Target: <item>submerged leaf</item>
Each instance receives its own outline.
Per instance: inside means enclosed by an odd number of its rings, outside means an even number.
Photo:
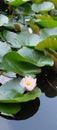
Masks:
[[[18,103],[12,103],[14,104],[10,103],[0,103],[0,111],[2,115],[11,116],[14,114],[15,114],[21,110],[21,105]]]

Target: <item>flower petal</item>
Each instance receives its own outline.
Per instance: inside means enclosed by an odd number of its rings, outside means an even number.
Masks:
[[[28,76],[26,76],[21,80],[20,85],[24,88],[26,89],[24,90],[31,91],[35,88],[37,84],[36,83],[36,78],[34,79],[30,76],[26,77]]]

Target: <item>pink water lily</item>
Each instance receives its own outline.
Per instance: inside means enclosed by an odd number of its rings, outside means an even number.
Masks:
[[[26,76],[21,80],[20,85],[24,88],[26,89],[24,90],[31,91],[36,87],[36,77],[35,79],[30,76]]]

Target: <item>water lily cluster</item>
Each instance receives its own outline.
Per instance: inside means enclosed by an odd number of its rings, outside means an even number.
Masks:
[[[21,103],[31,101],[29,100],[33,100],[39,96],[40,96],[41,92],[40,88],[38,85],[37,79],[37,75],[42,72],[42,69],[46,66],[54,67],[56,71],[57,59],[57,4],[55,1],[55,0],[31,0],[1,0],[0,9],[0,75],[2,75],[9,78],[10,80],[7,82],[1,85],[0,90],[0,111],[7,114],[12,115],[16,113],[21,110]],[[9,111],[8,107],[10,104],[10,109]],[[7,104],[4,106],[4,103],[8,103]],[[6,105],[8,104],[9,102],[9,105]],[[11,104],[13,103],[14,105]]]

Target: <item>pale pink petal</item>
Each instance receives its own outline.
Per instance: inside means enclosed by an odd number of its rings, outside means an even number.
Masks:
[[[26,89],[24,90],[31,91],[35,88],[37,84],[36,83],[36,78],[34,79],[30,76],[26,77],[28,76],[26,76],[21,80],[20,85],[24,88]]]

